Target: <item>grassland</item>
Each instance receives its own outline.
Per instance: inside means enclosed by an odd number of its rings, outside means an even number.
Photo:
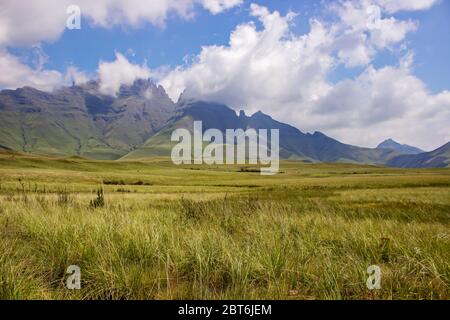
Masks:
[[[320,299],[450,299],[450,169],[405,170],[341,164],[306,164],[294,162],[282,162],[281,174],[272,177],[262,176],[252,168],[222,167],[173,166],[166,158],[139,162],[89,161],[77,158],[61,159],[0,153],[0,299]],[[82,289],[73,291],[65,289],[66,270],[69,265],[80,265],[82,274]],[[380,265],[382,272],[381,290],[370,291],[366,288],[367,266]],[[104,197],[100,202],[96,192],[103,189]]]

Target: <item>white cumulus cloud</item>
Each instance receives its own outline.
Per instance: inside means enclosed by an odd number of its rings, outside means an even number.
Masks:
[[[0,49],[0,88],[6,88],[13,89],[24,86],[28,86],[47,91],[51,91],[57,86],[62,84],[64,76],[60,72],[52,70],[34,69],[23,63],[16,57],[4,49]]]
[[[450,113],[450,92],[446,91],[436,94],[430,93],[424,83],[414,75],[409,67],[410,62],[406,61],[397,66],[389,66],[379,69],[369,66],[361,75],[354,79],[344,80],[336,84],[327,94],[317,101],[302,107],[302,116],[313,121],[306,127],[320,128],[335,137],[347,142],[367,146],[374,146],[386,138],[390,137],[402,142],[417,145],[422,148],[431,150],[449,141]],[[433,128],[432,133],[429,128]]]
[[[64,73],[54,70],[49,70],[45,68],[47,57],[40,47],[37,47],[34,52],[36,56],[34,63],[29,64],[22,61],[17,57],[10,53],[5,49],[0,48],[0,89],[15,89],[19,87],[28,86],[45,91],[51,91],[58,87],[66,85],[71,85],[74,81],[77,85],[85,83],[89,80],[89,76],[84,72],[73,66],[69,66]]]
[[[100,91],[105,94],[113,95],[117,94],[122,85],[132,85],[136,79],[149,78],[151,73],[145,64],[141,66],[130,63],[122,54],[116,52],[116,60],[112,62],[107,62],[101,61],[98,68],[98,75],[100,82]]]
[[[81,85],[87,83],[90,79],[89,75],[88,75],[84,72],[79,70],[77,67],[73,66],[69,66],[66,71],[65,78],[65,83],[69,85],[75,84],[77,85]]]
[[[82,16],[95,25],[108,28],[115,25],[137,27],[146,22],[162,27],[170,14],[175,14],[185,19],[193,18],[197,6],[201,6],[212,13],[217,14],[241,4],[243,0],[153,0],[149,1],[137,0],[29,0],[25,1],[9,0],[1,0],[0,5],[0,46],[33,45],[43,41],[55,41],[61,36],[66,27],[66,22],[69,17],[66,11],[69,5],[76,5],[80,7]]]
[[[251,14],[259,19],[263,23],[264,29],[259,32],[254,23],[241,24],[232,32],[228,46],[205,46],[193,64],[183,67],[178,67],[161,80],[161,84],[165,87],[172,99],[177,100],[180,93],[187,89],[186,95],[224,102],[236,107],[246,105],[250,108],[266,101],[280,99],[280,103],[293,100],[300,101],[320,95],[328,86],[324,80],[326,73],[332,68],[333,60],[326,52],[331,40],[330,36],[321,23],[313,20],[310,34],[299,37],[295,37],[289,33],[289,24],[294,15],[289,13],[285,18],[277,12],[270,13],[265,7],[251,5]]]
[[[410,20],[399,20],[392,16],[387,16],[388,12],[385,6],[376,0],[352,0],[348,1],[334,3],[330,5],[331,10],[337,15],[339,20],[332,27],[335,38],[335,48],[338,52],[338,55],[348,67],[364,66],[371,62],[379,50],[388,49],[392,49],[404,40],[407,34],[416,30],[417,24]]]
[[[202,2],[203,6],[213,14],[217,14],[234,7],[237,6],[241,5],[243,2],[243,0],[202,0]]]
[[[401,43],[407,34],[416,28],[415,22],[398,20],[388,15],[387,9],[380,7],[381,13],[374,21],[367,10],[375,1],[340,2],[341,7],[333,7],[332,11],[338,13],[338,19],[330,24],[311,19],[309,33],[297,36],[290,31],[294,13],[283,16],[277,11],[271,12],[265,7],[253,4],[250,13],[262,23],[263,28],[259,30],[253,22],[241,24],[231,33],[228,46],[205,46],[192,62],[169,71],[160,81],[175,101],[183,91],[185,96],[226,103],[237,109],[244,107],[249,112],[261,110],[281,120],[292,124],[306,131],[320,130],[345,142],[365,146],[373,146],[388,137],[395,138],[404,143],[416,144],[424,149],[432,149],[448,142],[450,122],[450,93],[446,91],[436,94],[430,93],[425,84],[413,74],[413,55],[409,52],[397,65],[376,69],[370,64],[379,51]],[[362,66],[366,70],[354,79],[342,80],[334,84],[327,80],[341,62],[349,66]]]
[[[400,11],[413,11],[429,9],[440,0],[394,0],[396,1],[390,0],[377,0],[376,3],[386,9],[390,13],[394,13]]]
[[[139,27],[144,23],[148,23],[159,26],[163,26],[171,13],[186,19],[194,17],[196,6],[201,6],[213,14],[217,14],[241,4],[243,0],[154,0],[150,1],[134,0],[31,0],[24,1],[10,0],[0,0],[0,61],[3,68],[0,77],[0,88],[14,88],[29,85],[45,90],[51,90],[58,86],[72,82],[81,83],[86,82],[89,78],[75,67],[69,67],[65,75],[57,71],[44,69],[45,62],[38,67],[32,67],[21,61],[10,53],[7,48],[20,46],[29,47],[39,47],[41,42],[53,42],[60,38],[66,27],[66,22],[69,17],[66,10],[71,4],[80,6],[82,16],[92,24],[96,26],[107,28],[117,25]],[[124,72],[119,75],[119,79],[104,80],[104,90],[110,92],[115,90],[116,86],[115,82],[127,81],[128,74],[146,75],[143,68],[134,67],[125,63],[122,56],[118,56],[116,64],[112,66],[104,64],[102,70],[115,67]]]

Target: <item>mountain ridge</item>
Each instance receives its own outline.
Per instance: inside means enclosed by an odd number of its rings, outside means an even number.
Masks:
[[[175,129],[182,128],[187,129],[193,133],[193,121],[202,121],[204,131],[213,128],[218,129],[223,132],[227,129],[280,129],[280,157],[284,159],[294,159],[315,162],[347,162],[381,164],[387,159],[399,155],[393,150],[379,150],[367,148],[362,148],[344,144],[319,132],[312,134],[303,132],[295,127],[278,121],[259,111],[248,117],[242,110],[238,116],[235,111],[223,104],[191,100],[178,103],[177,115],[172,118],[164,128],[154,136],[150,138],[140,147],[128,154],[122,159],[133,159],[164,155],[170,157],[170,151],[175,144],[170,142],[170,135]]]
[[[9,150],[30,153],[46,154],[52,156],[80,156],[93,159],[134,159],[155,156],[170,156],[170,151],[173,144],[170,140],[171,131],[178,128],[186,128],[192,130],[194,120],[202,120],[204,129],[215,128],[223,131],[227,129],[280,129],[280,158],[285,159],[300,160],[312,162],[339,162],[362,163],[396,166],[450,166],[450,153],[445,152],[410,154],[397,146],[408,147],[389,139],[375,148],[364,148],[345,144],[320,132],[306,133],[295,127],[278,121],[260,111],[248,116],[242,111],[238,113],[224,104],[191,99],[187,100],[181,97],[176,104],[170,99],[162,86],[157,86],[151,79],[139,79],[128,85],[122,85],[116,96],[105,95],[101,90],[98,81],[91,81],[85,84],[59,88],[53,92],[45,92],[29,87],[0,91],[0,117],[2,124],[0,131],[0,150]]]

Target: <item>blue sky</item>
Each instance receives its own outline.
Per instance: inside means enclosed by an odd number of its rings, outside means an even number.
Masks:
[[[208,11],[199,8],[194,19],[187,21],[176,16],[171,17],[164,28],[147,23],[139,28],[116,26],[110,29],[92,27],[84,18],[81,30],[66,30],[61,38],[53,43],[44,43],[42,47],[49,58],[47,66],[62,72],[71,64],[94,74],[100,60],[113,60],[116,51],[126,53],[130,60],[140,64],[146,60],[151,68],[156,68],[162,65],[174,66],[182,64],[185,55],[197,55],[203,45],[224,45],[228,43],[230,32],[239,24],[249,20],[249,10],[245,5],[217,15],[211,15]],[[417,12],[398,13],[400,18],[417,20],[420,25],[416,32],[408,34],[406,41],[415,54],[415,64],[414,73],[426,83],[433,92],[450,89],[450,1],[442,1],[429,10]],[[319,1],[301,0],[286,0],[280,1],[267,0],[256,2],[284,14],[290,11],[300,14],[295,18],[293,32],[303,34],[309,32],[309,19],[326,15],[325,10]],[[373,63],[377,67],[394,63],[398,60],[397,54],[388,50],[379,53]],[[361,69],[348,69],[340,67],[329,79],[333,81],[357,74]],[[22,48],[21,54],[26,55],[31,54]],[[133,55],[129,52],[133,49]]]
[[[428,11],[409,14],[410,18],[419,20],[420,25],[417,32],[410,34],[407,39],[412,49],[416,54],[416,59],[415,74],[426,82],[431,89],[436,92],[446,89],[450,89],[450,1],[442,1]]]
[[[183,58],[187,55],[198,54],[203,45],[224,45],[228,43],[230,33],[238,24],[249,21],[249,9],[246,5],[225,12],[219,15],[211,15],[207,10],[199,8],[196,12],[195,18],[191,20],[186,20],[176,16],[172,16],[164,27],[154,26],[148,22],[139,28],[116,26],[110,29],[94,28],[84,18],[82,30],[66,30],[64,34],[57,42],[43,45],[45,51],[51,58],[48,65],[63,71],[69,63],[73,63],[85,70],[95,71],[98,65],[99,60],[113,60],[115,56],[115,51],[125,53],[131,48],[136,56],[128,55],[129,59],[137,63],[141,63],[146,60],[149,66],[154,68],[164,65],[175,66],[183,63]],[[296,22],[299,27],[294,29],[300,34],[307,32],[309,28],[308,22],[309,16],[304,11],[318,6],[310,1],[263,1],[257,2],[284,13],[292,10],[301,13]]]
[[[0,11],[0,88],[15,88],[27,85],[48,91],[76,80],[79,84],[90,79],[99,79],[103,93],[114,95],[119,86],[140,77],[150,77],[163,86],[175,102],[182,91],[196,98],[221,102],[237,109],[244,109],[250,113],[260,110],[309,132],[318,130],[348,143],[372,147],[388,137],[430,150],[450,140],[450,0],[351,0],[329,1],[293,0],[186,0],[144,1],[110,0],[101,1],[83,0],[68,1],[30,0],[23,4],[13,0],[1,0]],[[82,29],[68,31],[66,7],[71,4],[79,5],[82,15]]]

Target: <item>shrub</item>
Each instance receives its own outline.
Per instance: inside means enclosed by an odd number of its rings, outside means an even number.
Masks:
[[[97,190],[97,197],[94,199],[90,201],[90,207],[96,209],[94,208],[104,207],[105,203],[103,189],[101,188]]]

